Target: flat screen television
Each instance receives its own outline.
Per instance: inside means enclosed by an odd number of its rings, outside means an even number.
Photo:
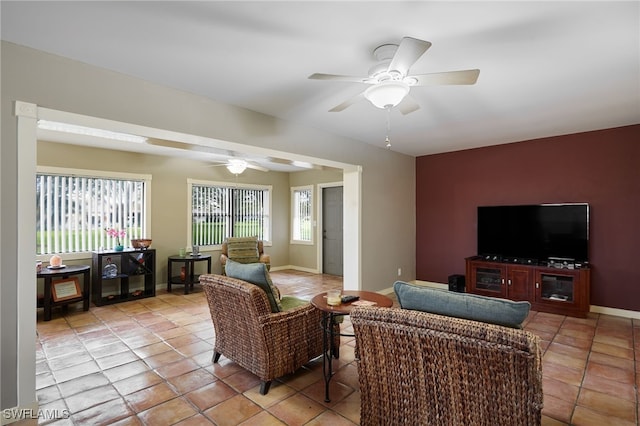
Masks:
[[[553,204],[498,206],[478,206],[477,211],[477,251],[479,256],[531,260],[540,262],[552,259],[570,259],[576,262],[589,262],[588,248],[589,238],[589,205],[585,203],[577,204]]]

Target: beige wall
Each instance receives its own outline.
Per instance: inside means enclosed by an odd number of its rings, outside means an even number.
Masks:
[[[18,214],[31,214],[19,211],[20,194],[35,192],[29,179],[17,179],[20,173],[17,138],[17,121],[12,110],[13,102],[17,100],[53,109],[249,145],[362,166],[360,200],[348,200],[347,208],[361,201],[361,240],[354,242],[361,247],[361,280],[363,289],[376,290],[388,288],[397,277],[397,268],[402,267],[404,279],[415,279],[415,159],[398,153],[256,113],[89,65],[22,47],[3,41],[1,49],[1,107],[2,141],[0,161],[0,229],[1,233],[0,262],[2,285],[0,289],[1,343],[0,378],[0,408],[29,404],[35,393],[27,376],[36,372],[28,357],[33,355],[16,353],[16,342],[29,341],[34,334],[33,325],[26,321],[23,325],[20,309],[34,309],[30,306],[18,308],[19,286],[32,286],[35,277],[29,279],[28,268],[19,269],[20,259],[15,252],[26,252],[35,244],[20,239]],[[167,214],[172,215],[175,207],[166,204]],[[167,242],[167,250],[174,249],[174,242]],[[18,282],[23,275],[24,282]]]

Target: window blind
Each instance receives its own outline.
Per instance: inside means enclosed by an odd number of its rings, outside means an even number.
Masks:
[[[127,231],[123,243],[127,246],[127,241],[132,238],[142,238],[145,234],[145,182],[141,180],[113,179],[47,174],[37,174],[36,179],[36,203],[37,207],[36,222],[37,254],[70,253],[97,250],[101,248],[113,248],[116,239],[106,236],[105,228],[113,228]]]
[[[270,213],[269,201],[270,197],[269,190],[260,188],[241,188],[195,184],[192,187],[192,245],[219,245],[228,237],[256,236],[263,240],[269,240]]]
[[[312,190],[309,188],[302,188],[298,189],[294,188],[292,192],[292,237],[293,241],[303,241],[308,242],[312,241]]]

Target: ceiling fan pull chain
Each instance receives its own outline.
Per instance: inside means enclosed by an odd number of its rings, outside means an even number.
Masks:
[[[385,142],[386,144],[386,148],[389,149],[391,148],[391,143],[389,138],[390,128],[390,120],[391,106],[387,106],[385,109],[387,110],[387,129]]]

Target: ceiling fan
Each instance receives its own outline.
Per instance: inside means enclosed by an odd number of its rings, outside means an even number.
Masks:
[[[215,158],[211,162],[208,167],[224,166],[232,173],[238,175],[242,173],[248,168],[257,170],[268,173],[269,169],[241,158],[233,158],[235,154],[231,151],[193,144],[149,138],[146,143],[151,145],[160,146],[165,148],[178,149],[186,151],[193,151],[205,153]]]
[[[216,164],[212,164],[213,167],[220,166],[225,166],[230,173],[237,175],[242,174],[247,168],[256,170],[264,172],[268,172],[270,170],[266,168],[243,159],[235,158],[230,158],[225,162],[221,162]]]
[[[425,52],[431,46],[430,42],[410,37],[404,37],[399,44],[384,44],[374,49],[373,55],[380,62],[370,69],[366,77],[316,73],[309,76],[309,79],[364,83],[370,85],[366,90],[336,106],[328,111],[333,112],[339,112],[359,101],[365,99],[371,102],[376,107],[389,110],[397,105],[402,114],[407,114],[420,108],[416,101],[408,96],[411,86],[451,85],[471,85],[476,83],[480,71],[476,69],[413,75],[409,75],[409,69]]]
[[[165,140],[153,138],[147,138],[146,144],[153,145],[173,150],[190,151],[196,153],[202,153],[203,155],[197,154],[199,160],[208,162],[207,167],[214,167],[225,166],[232,174],[240,174],[248,168],[264,172],[272,170],[288,171],[311,170],[311,169],[322,170],[326,167],[304,161],[287,159],[269,156],[265,157],[261,156],[250,159],[243,154],[232,150],[183,142]]]

